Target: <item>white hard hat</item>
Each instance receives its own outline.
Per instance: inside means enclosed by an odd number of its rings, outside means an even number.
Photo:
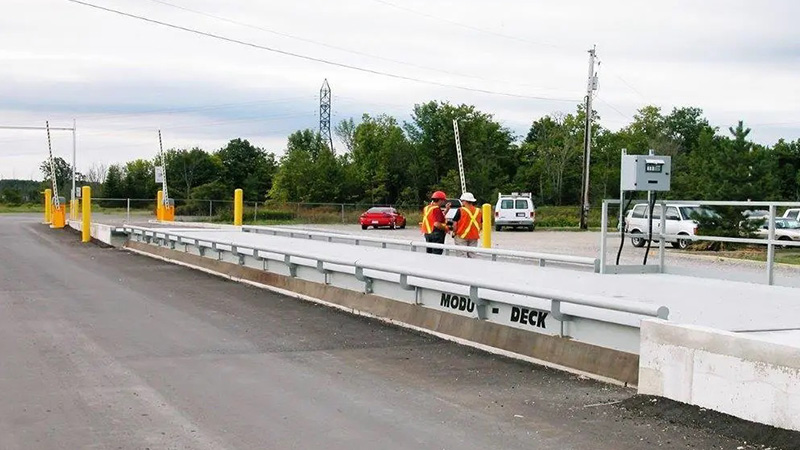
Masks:
[[[469,202],[473,203],[477,201],[476,200],[472,193],[468,192],[465,192],[461,195],[460,200]]]

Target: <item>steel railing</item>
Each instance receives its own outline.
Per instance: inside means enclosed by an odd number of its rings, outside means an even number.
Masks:
[[[724,242],[767,246],[766,269],[766,284],[773,285],[774,281],[775,247],[800,247],[800,241],[780,240],[775,238],[775,224],[777,207],[800,207],[799,202],[725,201],[687,201],[659,200],[654,203],[661,206],[661,217],[653,220],[652,240],[659,241],[658,264],[653,266],[658,273],[665,273],[666,240],[679,240],[718,242]],[[769,213],[764,222],[768,225],[768,237],[761,238],[727,237],[704,235],[666,234],[666,206],[671,205],[687,206],[691,205],[704,206],[758,207],[767,208]],[[599,263],[599,272],[603,274],[612,272],[614,267],[607,264],[607,239],[609,235],[608,224],[608,209],[610,205],[621,205],[621,201],[616,199],[603,200]],[[622,239],[636,237],[641,238],[646,235],[638,233],[628,233],[623,228],[613,234]],[[620,225],[622,221],[622,214],[627,214],[627,211],[620,211]],[[646,201],[631,202],[631,205],[646,203]],[[741,220],[748,220],[744,216]]]
[[[564,303],[643,316],[667,319],[669,315],[668,307],[595,295],[580,294],[559,290],[526,286],[518,286],[500,281],[487,281],[475,276],[448,276],[447,280],[443,281],[440,274],[413,267],[404,267],[400,265],[375,262],[352,257],[336,256],[328,256],[297,250],[281,249],[258,245],[244,244],[204,237],[200,238],[183,236],[173,231],[165,231],[133,226],[121,227],[128,235],[143,238],[149,243],[155,240],[158,245],[167,245],[174,249],[176,245],[192,245],[198,248],[198,253],[203,256],[208,249],[219,253],[229,252],[237,257],[241,265],[245,256],[282,261],[287,266],[292,277],[297,276],[296,268],[300,265],[313,268],[323,273],[332,272],[353,273],[358,280],[365,283],[365,292],[371,292],[372,278],[364,274],[365,269],[399,276],[398,283],[403,290],[413,290],[425,287],[416,285],[409,281],[409,277],[464,286],[469,288],[470,298],[476,306],[479,318],[485,319],[487,301],[481,298],[478,290],[486,290],[501,293],[518,295],[550,302],[550,311],[556,319],[563,322],[568,321],[571,316],[561,313],[561,304]],[[492,302],[513,305],[521,304],[492,299]]]
[[[390,246],[398,247],[404,250],[417,251],[429,248],[442,249],[447,255],[451,252],[468,252],[486,256],[494,260],[500,257],[538,261],[539,266],[546,266],[548,262],[591,267],[594,272],[599,272],[600,260],[596,258],[533,252],[460,246],[445,244],[440,244],[418,241],[384,238],[350,234],[306,230],[293,228],[258,226],[243,226],[241,231],[263,234],[296,238],[300,237],[310,239],[317,238],[331,243],[335,240],[349,242],[355,245],[360,245],[364,243],[378,244],[383,248]]]

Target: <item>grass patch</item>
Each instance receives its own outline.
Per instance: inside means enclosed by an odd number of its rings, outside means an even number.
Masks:
[[[44,214],[44,209],[42,205],[37,204],[33,204],[11,205],[0,204],[0,213],[39,213]]]

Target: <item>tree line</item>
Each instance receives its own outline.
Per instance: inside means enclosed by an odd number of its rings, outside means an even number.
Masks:
[[[383,204],[419,207],[434,190],[443,189],[452,197],[461,193],[452,121],[458,120],[467,187],[481,202],[494,203],[498,192],[532,192],[538,205],[577,205],[580,199],[586,111],[580,105],[572,113],[553,113],[533,121],[526,136],[518,136],[488,113],[477,110],[474,106],[431,101],[414,106],[410,120],[402,122],[389,115],[364,115],[357,121],[349,118],[336,125],[334,132],[345,147],[334,152],[315,130],[299,130],[288,136],[286,149],[280,158],[244,139],[235,139],[213,153],[197,148],[165,151],[168,184],[172,198],[230,200],[234,189],[243,188],[246,201]],[[711,125],[698,107],[680,107],[666,113],[654,105],[640,108],[629,124],[616,132],[600,126],[598,114],[593,115],[590,204],[598,205],[603,198],[619,198],[620,153],[623,148],[630,154],[645,154],[650,150],[673,157],[673,180],[669,198],[704,200],[800,201],[800,140],[780,141],[768,147],[749,140],[750,129],[741,121],[723,129]],[[154,198],[158,187],[154,180],[154,167],[161,163],[158,157],[111,165],[99,177],[93,176],[101,197],[128,198]],[[43,166],[43,171],[49,178],[49,169]]]

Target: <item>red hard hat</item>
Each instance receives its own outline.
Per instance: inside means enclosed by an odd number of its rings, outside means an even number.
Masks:
[[[437,191],[432,194],[431,198],[437,200],[443,200],[447,198],[445,192],[441,191]]]

